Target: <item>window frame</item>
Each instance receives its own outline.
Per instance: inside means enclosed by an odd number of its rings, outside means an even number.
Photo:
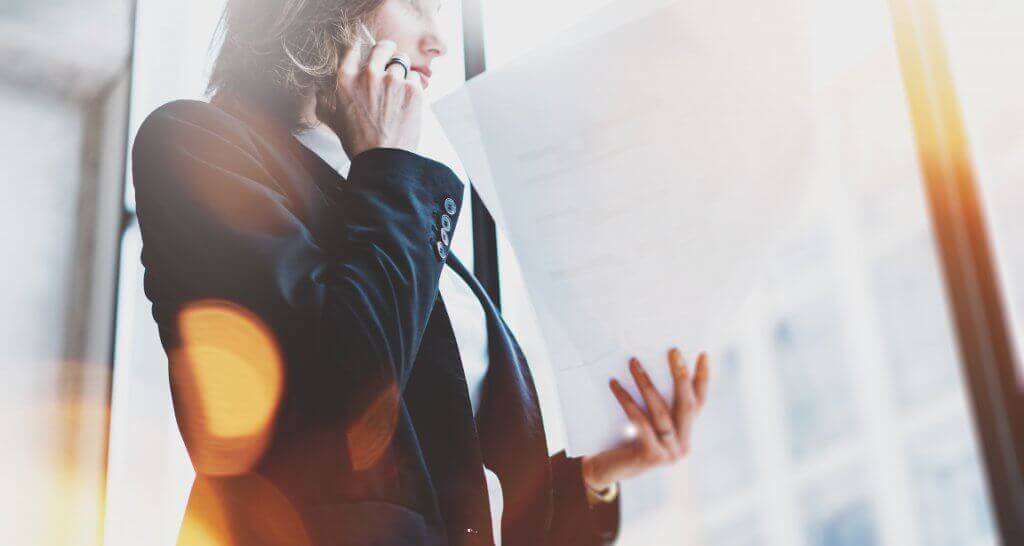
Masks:
[[[501,310],[500,285],[500,274],[496,225],[494,219],[484,204],[476,189],[471,186],[473,226],[474,256],[474,273],[487,291],[497,308]],[[465,77],[467,81],[486,71],[486,59],[483,10],[482,0],[463,0],[462,6],[465,70]]]

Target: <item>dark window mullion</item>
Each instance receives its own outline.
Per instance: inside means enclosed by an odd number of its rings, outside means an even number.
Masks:
[[[989,492],[1003,544],[1024,544],[1024,416],[1012,334],[993,257],[991,243],[958,104],[934,3],[930,1],[890,0],[892,15],[911,117],[914,126],[928,204],[961,355],[963,369],[988,480]]]
[[[497,237],[497,232],[494,220],[476,191],[473,187],[471,192],[473,227],[474,257],[474,272],[498,308],[501,309]],[[463,0],[462,5],[465,71],[466,81],[481,74],[486,70],[486,63],[483,24],[482,0]]]

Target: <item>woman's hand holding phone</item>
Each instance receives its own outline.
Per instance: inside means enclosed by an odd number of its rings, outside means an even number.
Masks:
[[[345,54],[340,64],[332,101],[318,101],[318,117],[338,135],[349,158],[353,159],[362,152],[374,148],[393,148],[416,152],[420,137],[423,102],[423,87],[419,78],[407,78],[404,68],[396,64],[387,69],[386,65],[396,53],[397,43],[383,40],[371,46],[356,42]],[[364,47],[372,47],[366,62],[362,61]],[[326,108],[325,102],[334,104],[335,108]]]

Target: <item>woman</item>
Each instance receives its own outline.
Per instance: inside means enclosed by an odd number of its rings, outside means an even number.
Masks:
[[[176,417],[197,473],[179,543],[193,543],[213,533],[220,544],[449,545],[500,544],[507,546],[611,544],[618,530],[618,482],[685,456],[693,421],[706,397],[708,372],[703,354],[690,375],[677,349],[668,354],[676,384],[674,400],[663,400],[636,359],[629,364],[644,401],[644,409],[615,381],[609,386],[638,432],[634,439],[614,449],[580,458],[549,454],[534,386],[524,356],[493,303],[449,248],[460,215],[465,187],[448,167],[416,154],[424,89],[429,83],[432,61],[447,52],[435,20],[440,0],[229,0],[224,21],[224,41],[211,77],[212,102],[178,101],[161,107],[142,125],[134,145],[134,183],[144,244],[145,284],[169,359]],[[270,362],[281,362],[279,389],[251,387],[253,379],[275,377]],[[268,423],[256,432],[235,422],[262,413],[270,403]],[[235,322],[201,321],[203,304],[235,318]],[[270,349],[258,348],[260,337],[250,331],[265,331]],[[210,425],[224,414],[235,419],[226,426]]]

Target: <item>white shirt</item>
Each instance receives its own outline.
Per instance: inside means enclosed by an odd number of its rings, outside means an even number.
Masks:
[[[439,282],[440,294],[450,317],[466,379],[474,416],[479,410],[484,378],[488,370],[489,362],[487,339],[486,315],[482,305],[468,284],[449,267],[444,267]],[[313,127],[294,133],[297,139],[343,176],[347,176],[350,162],[337,135],[323,124],[318,124]],[[500,482],[491,470],[484,468],[491,513],[493,534],[497,546],[501,546],[501,518],[503,511],[503,499]],[[456,229],[470,229],[463,223],[456,223]]]

